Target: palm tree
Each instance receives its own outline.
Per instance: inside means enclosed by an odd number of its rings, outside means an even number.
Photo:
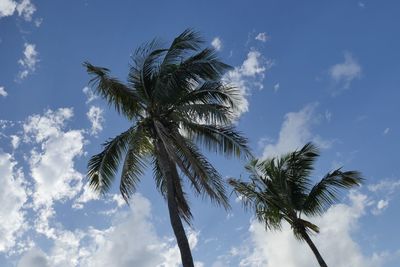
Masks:
[[[183,184],[188,182],[196,194],[209,197],[216,204],[229,208],[224,181],[218,172],[200,151],[198,145],[227,156],[242,157],[249,155],[247,140],[238,133],[232,125],[239,99],[238,90],[222,81],[222,76],[231,67],[218,60],[215,50],[208,48],[200,48],[203,42],[198,33],[188,29],[177,37],[168,48],[162,47],[159,41],[154,40],[139,47],[133,54],[127,82],[123,83],[109,75],[109,69],[94,66],[87,62],[83,63],[88,73],[94,77],[89,81],[95,88],[95,92],[104,98],[120,114],[127,118],[131,125],[129,129],[104,143],[102,152],[92,157],[88,164],[88,177],[92,188],[101,193],[107,192],[111,187],[121,162],[122,166],[119,188],[127,203],[130,197],[134,193],[147,165],[152,164],[155,182],[158,189],[167,202],[170,220],[181,254],[183,267],[193,267],[193,261],[188,241],[181,219],[191,225],[192,215]]]
[[[250,162],[246,168],[250,174],[250,182],[245,182],[231,178],[229,182],[233,187],[238,196],[242,199],[245,207],[249,207],[255,210],[256,217],[261,222],[265,223],[266,229],[281,230],[283,220],[290,224],[294,234],[297,239],[302,241],[306,241],[315,255],[320,266],[327,267],[327,265],[309,236],[310,232],[319,233],[318,226],[310,222],[308,218],[317,215],[322,215],[338,198],[339,189],[347,189],[361,184],[363,180],[360,173],[356,171],[344,171],[337,169],[325,175],[320,181],[313,185],[310,177],[316,158],[319,156],[317,148],[312,144],[308,143],[301,149],[280,157],[264,160],[254,160]],[[301,215],[305,214],[306,218]]]

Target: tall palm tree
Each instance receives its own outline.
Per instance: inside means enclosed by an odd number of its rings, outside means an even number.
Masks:
[[[157,40],[144,44],[135,51],[129,71],[127,83],[123,83],[109,75],[109,69],[94,66],[87,62],[83,63],[88,73],[93,76],[90,82],[95,88],[95,92],[104,98],[120,114],[126,117],[131,125],[129,129],[104,143],[102,152],[92,157],[88,164],[88,177],[92,188],[101,193],[107,192],[111,187],[121,162],[122,168],[119,187],[123,197],[128,203],[130,196],[134,193],[147,165],[152,164],[157,188],[167,202],[171,223],[181,254],[183,267],[193,267],[193,261],[188,241],[181,219],[190,224],[192,215],[183,184],[188,183],[196,194],[207,196],[216,204],[229,208],[224,181],[218,172],[200,151],[199,145],[228,156],[241,157],[249,155],[247,140],[238,133],[232,125],[232,120],[239,101],[237,89],[222,82],[222,75],[231,68],[219,60],[214,50],[209,48],[200,48],[203,42],[198,33],[191,30],[185,30],[165,49]]]
[[[283,220],[290,224],[294,234],[297,239],[307,242],[317,259],[320,266],[327,267],[327,265],[309,236],[310,232],[319,233],[318,226],[310,222],[308,218],[317,215],[322,215],[338,198],[339,189],[347,189],[361,184],[363,180],[360,173],[356,171],[344,171],[337,169],[325,175],[320,181],[313,185],[310,175],[314,168],[315,159],[319,156],[317,148],[313,144],[308,143],[301,149],[280,157],[264,160],[254,160],[246,167],[250,174],[250,182],[245,182],[234,179],[229,180],[230,185],[232,185],[237,195],[241,197],[245,206],[254,209],[257,219],[261,222],[265,223],[266,229],[270,229],[281,230]],[[302,215],[306,215],[305,219]]]

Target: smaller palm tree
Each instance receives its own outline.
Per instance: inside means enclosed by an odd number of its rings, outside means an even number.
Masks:
[[[294,234],[297,239],[302,241],[306,241],[315,255],[320,266],[328,267],[309,235],[311,232],[318,233],[319,229],[318,226],[310,222],[307,218],[317,215],[321,215],[338,199],[339,189],[347,189],[361,184],[363,180],[360,173],[356,171],[343,171],[339,168],[327,174],[317,183],[314,186],[310,177],[315,161],[319,155],[318,150],[312,143],[307,143],[303,148],[283,156],[265,160],[253,160],[246,167],[250,174],[250,182],[245,182],[231,178],[229,182],[233,187],[237,195],[242,198],[245,207],[249,207],[255,210],[256,216],[259,221],[265,223],[266,229],[281,230],[283,220],[290,224]],[[308,216],[305,219],[303,215]]]

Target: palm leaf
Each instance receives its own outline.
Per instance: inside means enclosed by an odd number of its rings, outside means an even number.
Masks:
[[[109,190],[116,174],[121,159],[124,153],[126,153],[127,149],[129,145],[132,134],[134,134],[136,130],[136,127],[131,127],[131,128],[119,135],[103,144],[104,148],[102,152],[91,157],[88,163],[88,170],[87,177],[88,177],[90,186],[95,190],[103,194]]]
[[[138,127],[137,131],[132,133],[130,139],[129,148],[126,154],[125,160],[122,169],[120,183],[120,191],[123,197],[127,203],[129,203],[129,199],[132,194],[136,191],[137,185],[140,180],[141,176],[144,174],[144,170],[146,166],[146,157],[148,157],[152,150],[152,145],[148,137],[142,128],[143,127]]]
[[[114,106],[114,107],[118,113],[122,113],[130,119],[140,115],[142,107],[140,102],[140,98],[129,88],[125,85],[121,83],[118,79],[108,76],[109,71],[108,69],[94,66],[87,62],[83,64],[86,68],[88,73],[94,76],[89,82],[96,87],[95,92],[101,96],[106,99],[110,106]]]
[[[247,158],[251,158],[252,156],[250,150],[247,145],[248,141],[240,133],[236,132],[234,128],[229,126],[219,126],[203,124],[192,123],[187,121],[182,124],[183,129],[187,132],[188,138],[195,141],[204,146],[211,151],[215,151],[223,154],[227,156],[231,156]]]
[[[337,169],[332,172],[328,173],[325,177],[312,188],[308,195],[308,196],[303,205],[303,213],[310,216],[315,215],[319,215],[323,213],[330,205],[337,201],[338,195],[340,189],[347,189],[355,186],[359,186],[364,180],[359,172],[355,171],[350,171],[342,172],[341,169]]]

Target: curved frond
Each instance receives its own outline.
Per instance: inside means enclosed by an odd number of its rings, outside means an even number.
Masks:
[[[131,128],[119,135],[103,144],[104,150],[100,153],[92,156],[88,163],[88,169],[87,176],[89,180],[89,184],[94,190],[99,192],[103,194],[109,190],[113,181],[121,160],[121,158],[126,151],[129,145],[131,136],[136,130],[136,127],[131,127]]]
[[[181,96],[176,98],[172,103],[172,109],[181,105],[189,105],[198,103],[209,104],[217,104],[225,106],[235,111],[238,106],[239,102],[239,97],[240,93],[238,88],[227,85],[220,82],[208,81],[203,83],[198,87],[192,91],[186,93]]]
[[[330,205],[334,204],[337,200],[340,189],[348,189],[362,184],[363,180],[361,173],[354,171],[350,171],[342,172],[340,168],[332,172],[328,173],[325,177],[312,188],[307,197],[303,205],[303,213],[309,216],[322,214]]]
[[[162,58],[162,56],[166,53],[166,49],[160,47],[160,43],[156,38],[152,42],[144,44],[137,49],[134,53],[131,58],[133,64],[131,65],[128,77],[128,81],[132,86],[136,90],[140,96],[146,100],[146,102],[150,102],[151,98],[157,79],[159,75],[159,70]]]
[[[229,205],[223,180],[219,173],[215,169],[198,150],[194,144],[192,144],[190,140],[186,139],[177,132],[168,132],[160,122],[156,126],[159,136],[162,140],[167,151],[172,160],[189,179],[196,192],[209,197],[214,203],[221,205],[227,209],[230,207]]]
[[[201,124],[187,122],[182,124],[183,129],[187,132],[188,138],[195,141],[204,146],[211,151],[215,151],[219,153],[222,153],[227,156],[231,156],[247,158],[251,158],[252,156],[249,148],[247,144],[248,140],[235,130],[234,127],[224,126],[220,126]]]
[[[189,104],[178,106],[175,111],[170,115],[178,120],[202,123],[214,125],[226,125],[230,124],[233,120],[234,116],[231,110],[226,106],[218,104],[198,103],[193,104]]]
[[[83,64],[86,68],[88,73],[94,76],[89,82],[95,86],[95,92],[102,97],[106,99],[109,105],[114,107],[118,113],[122,113],[130,119],[134,118],[140,114],[142,110],[140,99],[132,90],[122,83],[117,79],[109,76],[109,70],[105,68],[94,66],[88,62],[86,62]]]
[[[139,126],[137,131],[132,133],[130,138],[129,147],[126,155],[121,174],[120,185],[120,191],[124,199],[128,203],[130,197],[136,190],[137,185],[140,180],[141,176],[144,174],[144,170],[146,166],[146,158],[151,152],[153,148],[151,143],[148,137],[144,131]]]
[[[170,65],[178,64],[186,54],[189,51],[193,51],[198,50],[203,43],[204,42],[201,37],[199,33],[191,29],[187,29],[180,34],[180,35],[176,37],[170,46],[166,55],[162,63],[162,67]]]

